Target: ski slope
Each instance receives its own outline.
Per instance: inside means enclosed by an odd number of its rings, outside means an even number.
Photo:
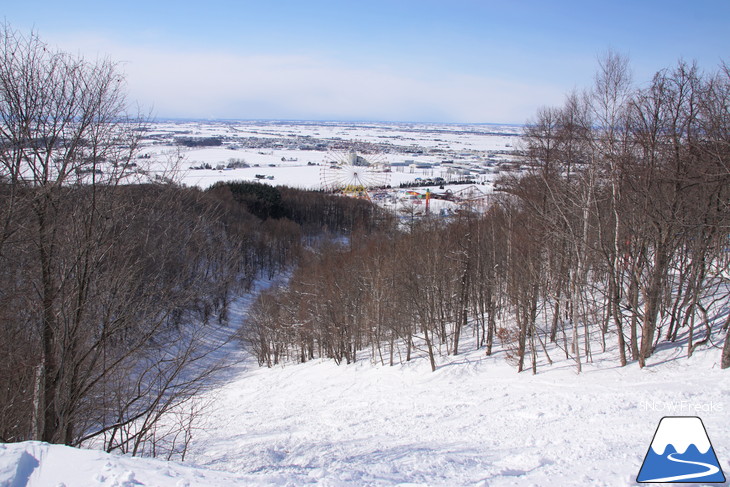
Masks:
[[[425,357],[391,367],[365,361],[338,366],[328,360],[263,369],[243,352],[231,350],[243,360],[228,374],[226,383],[207,395],[208,406],[184,464],[118,456],[32,442],[0,446],[0,486],[195,486],[199,485],[286,486],[315,485],[338,486],[386,485],[417,486],[632,486],[662,416],[695,415],[702,418],[723,470],[730,471],[730,378],[717,366],[718,348],[699,349],[689,361],[682,347],[660,349],[643,371],[635,364],[618,368],[611,352],[597,353],[579,376],[557,348],[550,351],[554,365],[541,364],[536,375],[516,373],[501,351],[489,358],[474,348],[471,337],[465,337],[463,345],[472,349],[456,357],[440,356],[438,371],[431,373]]]

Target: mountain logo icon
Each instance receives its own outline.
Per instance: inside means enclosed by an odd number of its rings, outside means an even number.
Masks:
[[[722,483],[726,480],[706,431],[704,425],[699,417],[664,417],[660,421],[636,480],[640,483],[669,483],[674,482],[697,483]]]

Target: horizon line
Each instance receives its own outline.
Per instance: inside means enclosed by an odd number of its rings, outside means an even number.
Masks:
[[[290,119],[286,118],[237,118],[223,117],[219,118],[213,117],[155,117],[152,122],[170,121],[191,122],[262,122],[303,123],[314,124],[318,123],[329,124],[345,124],[349,123],[356,124],[365,124],[369,123],[378,124],[420,124],[443,125],[479,125],[502,126],[524,127],[526,123],[502,122],[453,122],[431,121],[412,121],[361,119],[302,119],[294,118]]]

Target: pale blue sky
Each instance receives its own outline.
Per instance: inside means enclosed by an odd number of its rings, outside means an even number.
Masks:
[[[121,63],[128,80],[129,95],[159,117],[470,122],[524,122],[539,106],[560,104],[567,91],[590,87],[600,54],[611,49],[630,57],[636,83],[646,83],[657,70],[675,65],[679,59],[696,60],[704,70],[714,70],[722,60],[730,61],[730,0],[540,1],[536,0],[366,1],[142,1],[40,1],[6,2],[0,13],[13,28],[26,32],[33,29],[50,44],[91,57],[108,56]]]

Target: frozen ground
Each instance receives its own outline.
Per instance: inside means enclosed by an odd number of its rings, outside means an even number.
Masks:
[[[720,351],[712,348],[696,352],[692,359],[686,359],[682,347],[660,350],[645,370],[634,364],[624,368],[616,367],[611,353],[602,354],[578,376],[572,363],[560,358],[558,349],[552,351],[553,365],[541,364],[537,375],[517,374],[501,352],[490,358],[477,349],[455,357],[440,357],[438,370],[431,374],[427,360],[419,358],[407,364],[390,367],[364,361],[340,367],[327,360],[265,369],[243,354],[243,361],[230,373],[228,382],[210,394],[212,401],[184,465],[32,443],[0,446],[0,486],[116,486],[301,485],[352,486],[371,485],[448,486],[632,486],[661,417],[676,415],[701,416],[725,474],[730,473],[730,378],[716,365]]]

